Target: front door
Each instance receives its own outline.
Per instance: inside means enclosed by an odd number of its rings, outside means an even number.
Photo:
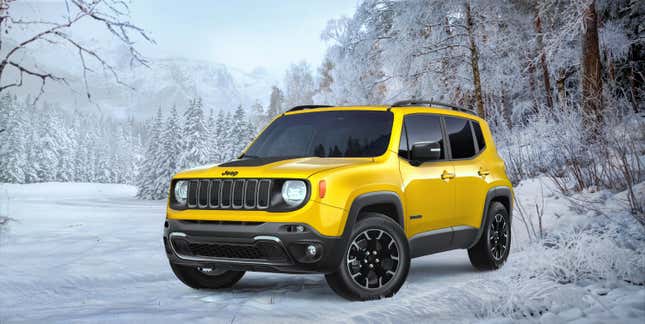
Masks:
[[[406,210],[406,220],[408,224],[408,238],[420,233],[449,227],[454,224],[455,194],[455,185],[453,180],[455,175],[454,167],[446,158],[447,145],[444,140],[440,116],[428,114],[413,114],[405,116],[401,137],[401,142],[399,151],[401,172]],[[415,143],[439,143],[435,145],[440,151],[439,156],[431,160],[420,161],[411,159],[410,151]]]

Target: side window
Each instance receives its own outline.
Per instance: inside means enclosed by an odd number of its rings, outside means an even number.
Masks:
[[[399,150],[399,156],[406,159],[409,159],[409,153],[408,140],[406,132],[406,127],[404,122],[401,130],[401,134]]]
[[[481,127],[479,123],[475,121],[471,121],[475,134],[479,150],[480,151],[481,151],[485,148],[486,144],[483,135]]]
[[[450,117],[445,118],[446,129],[450,144],[452,156],[453,159],[460,159],[473,157],[476,153],[474,139],[468,119]]]
[[[426,161],[441,160],[445,159],[444,143],[441,125],[440,116],[432,115],[414,114],[416,115],[409,115],[405,117],[405,125],[407,132],[408,144],[410,151],[415,151],[415,147],[420,148],[419,152],[423,158],[419,160]],[[411,158],[413,154],[410,152]]]

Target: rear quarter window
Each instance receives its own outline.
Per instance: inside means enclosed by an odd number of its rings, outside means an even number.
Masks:
[[[479,151],[483,150],[484,149],[486,145],[482,131],[481,127],[479,123],[475,121],[471,121],[474,131]]]
[[[445,123],[453,159],[464,159],[473,157],[476,153],[474,138],[470,125],[469,120],[461,118],[449,117],[445,117]]]

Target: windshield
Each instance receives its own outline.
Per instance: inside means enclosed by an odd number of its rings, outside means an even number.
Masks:
[[[249,158],[294,157],[376,157],[385,153],[390,139],[393,116],[392,112],[382,111],[325,111],[291,115],[284,116],[276,120],[264,131],[243,156]]]

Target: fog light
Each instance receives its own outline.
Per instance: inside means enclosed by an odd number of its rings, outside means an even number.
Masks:
[[[316,246],[312,245],[308,245],[306,249],[307,255],[311,257],[315,257],[316,256],[318,251],[317,250]]]
[[[302,225],[297,225],[296,228],[296,232],[303,232],[305,231],[305,227]]]

